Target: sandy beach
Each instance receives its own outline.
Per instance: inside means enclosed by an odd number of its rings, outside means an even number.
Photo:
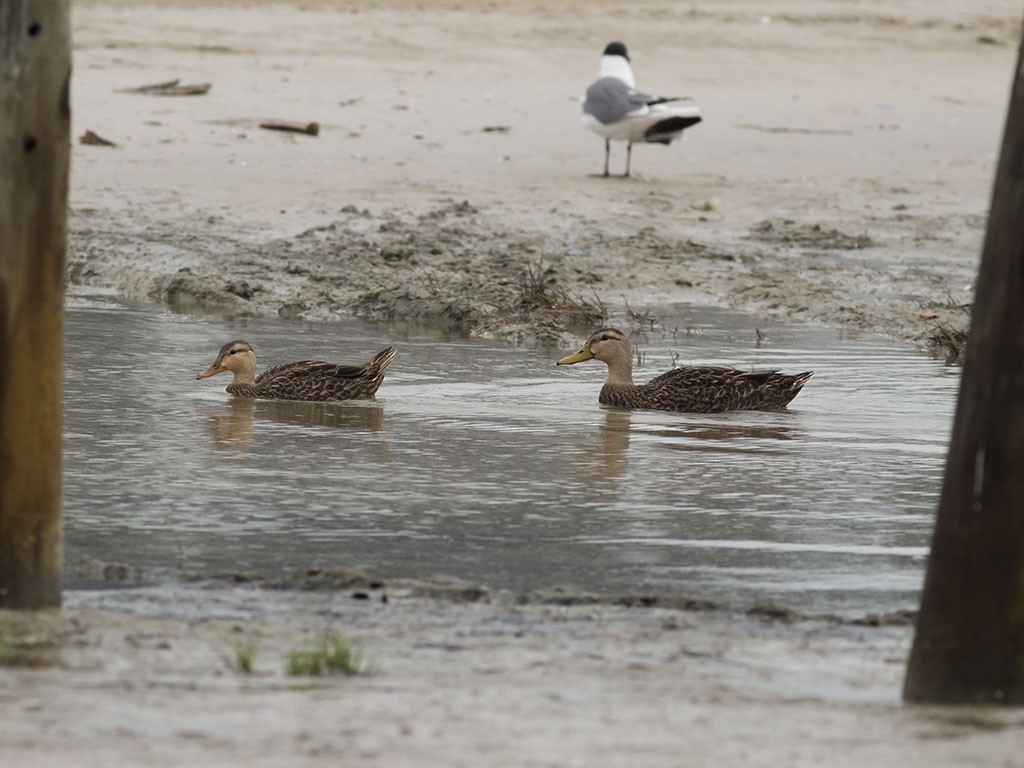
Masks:
[[[706,303],[775,318],[880,334],[927,349],[937,330],[966,328],[1019,36],[1020,4],[999,0],[886,3],[870,0],[718,0],[702,4],[533,2],[154,2],[85,0],[74,3],[73,147],[68,290],[166,303],[179,311],[329,320],[346,316],[436,323],[461,334],[521,345],[577,346],[595,307],[614,323],[670,303]],[[624,604],[611,596],[510,595],[478,587],[397,583],[382,575],[331,590],[285,592],[229,583],[166,586],[113,597],[103,591],[69,593],[64,611],[31,615],[0,612],[0,764],[41,766],[481,766],[1015,766],[1020,764],[1024,717],[1015,710],[903,707],[899,694],[913,627],[907,615],[854,620],[691,604]],[[627,43],[641,90],[691,98],[705,118],[677,144],[634,148],[632,178],[602,178],[603,142],[579,122],[579,101],[607,42]],[[371,666],[355,677],[298,680],[283,671],[288,652],[326,627],[337,627],[366,651]],[[150,95],[131,90],[172,80],[211,87],[201,96]],[[261,129],[267,120],[319,125],[317,135]],[[255,638],[254,673],[237,671],[239,642]],[[79,143],[90,130],[114,146]],[[624,165],[624,148],[615,146],[612,172]]]
[[[75,146],[72,187],[71,282],[189,308],[322,319],[345,314],[446,323],[466,333],[521,343],[569,343],[565,322],[515,311],[525,274],[532,268],[545,273],[550,292],[603,303],[614,321],[625,308],[689,301],[717,303],[793,320],[839,324],[909,339],[925,338],[937,323],[965,327],[1015,54],[1018,10],[1009,2],[908,4],[895,14],[882,3],[820,1],[677,7],[655,2],[587,5],[584,24],[574,3],[493,5],[225,4],[75,4],[74,132],[93,131],[118,146]],[[608,39],[630,43],[639,87],[654,93],[689,96],[705,118],[673,146],[641,145],[634,151],[633,178],[601,178],[603,140],[581,127],[578,102]],[[122,91],[171,80],[211,86],[204,96],[164,97]],[[319,124],[317,137],[260,129],[266,119]],[[613,151],[613,172],[624,167],[624,147]]]

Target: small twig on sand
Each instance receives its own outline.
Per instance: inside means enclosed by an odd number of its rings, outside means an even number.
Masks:
[[[260,127],[264,129],[300,133],[312,136],[317,136],[319,132],[319,124],[316,122],[303,123],[283,121],[269,120],[260,123]]]
[[[91,130],[88,130],[79,137],[80,144],[101,146],[116,147],[115,143],[100,136]]]
[[[212,88],[212,83],[204,83],[185,85],[180,85],[180,79],[130,88],[122,89],[118,92],[166,96],[189,96],[206,94]]]

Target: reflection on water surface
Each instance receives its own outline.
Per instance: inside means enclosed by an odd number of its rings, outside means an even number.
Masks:
[[[678,308],[680,324],[701,329],[687,337],[648,336],[640,381],[671,366],[673,351],[686,361],[817,371],[788,412],[699,415],[609,410],[596,405],[604,367],[597,364],[555,369],[561,350],[525,350],[347,321],[324,325],[265,320],[195,319],[152,308],[77,300],[67,316],[65,483],[66,552],[70,565],[92,559],[127,563],[154,578],[254,570],[269,573],[304,566],[360,566],[383,576],[451,575],[514,591],[568,584],[586,590],[683,593],[722,598],[740,604],[770,599],[810,611],[868,613],[915,605],[955,400],[956,372],[890,341],[841,339],[828,329],[768,328],[768,344],[755,347],[754,320],[716,310]],[[193,376],[226,339],[241,337],[255,343],[262,367],[312,356],[359,363],[390,342],[400,350],[375,401],[341,404],[238,400],[223,393],[224,377],[196,383]]]

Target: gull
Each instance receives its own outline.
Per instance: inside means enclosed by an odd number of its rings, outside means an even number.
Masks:
[[[607,45],[601,57],[599,79],[589,86],[582,103],[582,118],[584,125],[605,138],[605,155],[604,176],[609,177],[610,141],[627,141],[627,157],[624,177],[629,177],[632,145],[638,142],[669,144],[681,136],[683,130],[702,121],[697,106],[684,106],[671,103],[687,100],[688,97],[659,97],[636,90],[634,77],[626,47],[622,42],[612,42]]]

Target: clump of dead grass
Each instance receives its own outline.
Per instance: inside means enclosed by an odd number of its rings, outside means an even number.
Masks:
[[[936,319],[932,324],[932,329],[925,335],[925,339],[931,352],[936,355],[944,358],[945,362],[950,365],[963,365],[968,337],[968,331],[964,328],[958,328]]]
[[[509,310],[510,314],[522,320],[537,318],[553,320],[560,326],[570,329],[590,328],[602,324],[608,314],[605,306],[597,296],[590,300],[565,288],[559,281],[557,271],[538,262],[528,264],[521,280],[518,294]]]

